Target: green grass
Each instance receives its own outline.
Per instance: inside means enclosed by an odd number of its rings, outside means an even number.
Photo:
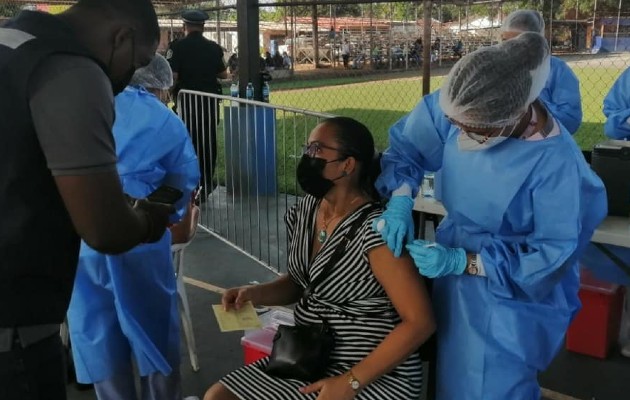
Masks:
[[[387,129],[398,119],[411,110],[421,97],[422,78],[408,78],[401,80],[373,81],[366,81],[356,84],[331,86],[300,90],[276,91],[272,93],[272,103],[338,115],[350,116],[359,120],[367,125],[373,133],[377,147],[383,150],[387,145]]]
[[[272,94],[272,103],[282,105],[328,113],[353,117],[365,123],[373,133],[378,149],[387,148],[387,130],[394,122],[412,109],[421,97],[422,78],[418,77],[405,79],[374,81],[367,78],[361,82],[353,81],[349,78],[333,80],[310,81],[302,82],[311,86],[309,89],[283,90],[274,86]],[[574,70],[581,83],[582,104],[584,117],[582,126],[574,138],[582,149],[591,149],[595,143],[604,140],[603,127],[605,120],[602,110],[603,99],[619,74],[624,70],[625,66],[618,67],[581,67]],[[444,77],[435,77],[431,79],[431,90],[438,88]]]
[[[421,77],[407,77],[399,79],[382,79],[378,76],[363,76],[359,77],[335,78],[280,83],[272,84],[271,104],[326,113],[353,117],[367,125],[373,134],[377,148],[381,150],[386,149],[388,142],[388,128],[396,121],[411,110],[421,98],[422,82]],[[626,66],[612,67],[582,67],[574,69],[581,83],[582,104],[584,117],[581,128],[574,137],[581,149],[592,149],[593,145],[605,139],[603,132],[604,116],[602,112],[603,99],[615,80]],[[294,193],[297,187],[294,176],[296,160],[299,159],[301,146],[316,123],[316,119],[278,112],[276,116],[276,134],[277,168],[279,180],[279,190]],[[431,90],[438,89],[444,77],[438,76],[431,79]],[[220,151],[219,166],[223,165],[223,151]],[[217,176],[224,177],[224,170],[220,169]]]
[[[605,136],[603,132],[603,127],[605,120],[602,110],[604,98],[621,72],[625,70],[626,66],[621,67],[586,67],[573,69],[580,81],[580,89],[582,98],[583,120],[581,127],[575,135],[575,139],[582,149],[589,150],[597,143],[605,140]]]

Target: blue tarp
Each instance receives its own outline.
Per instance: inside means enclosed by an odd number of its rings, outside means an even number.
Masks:
[[[616,41],[614,36],[612,37],[604,37],[596,36],[594,41],[594,45],[591,51],[594,54],[601,52],[630,52],[630,37],[619,37]],[[615,42],[617,43],[615,48]]]

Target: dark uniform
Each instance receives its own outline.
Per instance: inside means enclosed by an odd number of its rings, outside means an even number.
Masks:
[[[201,32],[194,31],[189,33],[186,37],[172,43],[168,51],[167,56],[173,70],[178,76],[175,86],[175,99],[179,90],[184,89],[221,94],[221,87],[216,76],[227,70],[223,60],[223,50],[216,42],[206,39]],[[178,106],[182,108],[184,121],[190,132],[198,157],[202,174],[202,185],[209,191],[212,186],[212,180],[216,163],[217,154],[216,133],[218,108],[215,99],[203,98],[196,96],[185,96]],[[194,10],[185,12],[182,16],[185,23],[202,25],[208,19],[208,15],[204,12]]]

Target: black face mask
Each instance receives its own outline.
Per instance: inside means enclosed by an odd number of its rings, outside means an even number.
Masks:
[[[113,79],[110,75],[110,79],[114,96],[115,96],[122,92],[128,85],[131,81],[136,70],[134,65],[135,55],[135,34],[132,38],[132,61],[131,65],[127,71],[122,78],[118,79]],[[108,68],[110,72],[112,68],[113,57],[114,53],[114,47],[112,47]]]
[[[111,81],[112,85],[112,88],[114,96],[115,96],[124,91],[124,90],[128,85],[131,80],[132,79],[135,72],[135,68],[131,68],[120,80],[113,80]]]
[[[319,158],[312,158],[305,154],[302,157],[297,167],[297,179],[299,184],[303,191],[318,199],[323,198],[334,185],[334,181],[323,177],[323,171],[327,163],[342,161],[344,159],[340,159],[329,161]],[[344,175],[343,175],[336,179],[341,179]]]

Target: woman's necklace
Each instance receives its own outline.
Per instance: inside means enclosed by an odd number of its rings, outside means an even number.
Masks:
[[[326,220],[324,217],[323,225],[318,234],[318,240],[320,244],[322,244],[326,241],[328,237],[327,228],[330,222],[334,220],[339,218],[341,216],[337,216],[337,217]]]
[[[326,241],[328,237],[328,233],[327,231],[329,224],[333,221],[341,218],[345,214],[334,216],[332,216],[328,219],[324,217],[322,212],[323,225],[319,231],[317,237],[318,243],[322,244]],[[349,206],[350,206],[355,203],[359,198],[360,200],[360,196],[356,196],[349,204]]]

